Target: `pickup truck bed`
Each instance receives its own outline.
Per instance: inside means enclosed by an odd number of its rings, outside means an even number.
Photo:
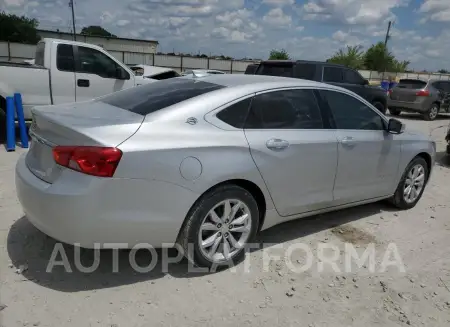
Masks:
[[[17,63],[10,63],[0,62],[0,86],[7,96],[12,96],[17,92],[21,92],[26,89],[27,103],[34,103],[51,104],[50,83],[50,73],[48,69],[41,66]],[[31,106],[24,105],[24,117],[31,117]],[[9,78],[10,76],[14,76],[14,78]]]

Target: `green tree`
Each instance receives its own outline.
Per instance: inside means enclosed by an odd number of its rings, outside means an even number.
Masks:
[[[398,59],[394,59],[390,70],[394,72],[400,72],[402,73],[407,71],[410,63],[410,61],[405,61],[407,60],[401,61],[396,60]]]
[[[291,58],[285,49],[278,50],[272,49],[269,56],[269,60],[288,60]]]
[[[5,41],[30,44],[36,44],[40,40],[40,36],[37,33],[37,28],[39,24],[37,20],[28,18],[24,16],[19,16],[11,14],[8,14],[4,12],[0,12],[0,41]]]
[[[448,74],[449,72],[449,71],[445,69],[441,69],[436,72],[443,74]]]
[[[371,46],[366,52],[364,58],[364,65],[366,69],[380,72],[387,71],[392,68],[395,58],[393,54],[389,52],[387,48],[382,41],[377,43]]]
[[[332,57],[327,60],[327,62],[344,65],[351,68],[356,69],[362,69],[364,64],[364,51],[362,50],[362,46],[358,45],[359,46],[349,46],[345,49],[339,49]]]
[[[109,32],[100,26],[87,26],[89,27],[84,27],[80,33],[86,35],[91,36],[112,37],[117,37],[117,36]]]

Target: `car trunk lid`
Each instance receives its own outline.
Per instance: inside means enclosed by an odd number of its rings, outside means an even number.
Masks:
[[[401,79],[397,86],[396,86],[390,90],[390,97],[392,100],[406,102],[420,102],[423,98],[422,93],[426,92],[427,82],[425,81],[413,79]]]
[[[137,131],[145,117],[101,102],[90,102],[55,106],[37,107],[32,110],[33,121],[30,129],[31,143],[26,159],[26,163],[31,172],[39,178],[49,183],[53,183],[64,168],[56,164],[53,158],[52,148],[59,145],[84,146],[95,146],[116,147]]]

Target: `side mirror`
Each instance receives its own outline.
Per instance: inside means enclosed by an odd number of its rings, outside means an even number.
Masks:
[[[363,84],[364,85],[369,85],[369,81],[366,79],[364,79]]]
[[[388,126],[387,131],[392,134],[400,134],[404,132],[405,128],[405,124],[404,124],[400,121],[396,119],[390,119],[388,123]]]

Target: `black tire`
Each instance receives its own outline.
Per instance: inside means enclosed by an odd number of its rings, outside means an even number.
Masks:
[[[259,220],[259,211],[257,203],[253,196],[247,190],[235,185],[231,184],[218,187],[208,192],[201,197],[191,209],[187,216],[184,224],[181,230],[177,243],[182,247],[185,257],[195,265],[209,268],[214,267],[218,268],[226,266],[229,267],[242,260],[245,255],[245,248],[243,245],[229,260],[217,261],[212,261],[203,254],[199,242],[199,236],[200,228],[205,218],[211,209],[221,202],[228,199],[235,199],[243,202],[249,209],[251,216],[251,226],[249,235],[246,244],[253,240],[258,230]]]
[[[373,102],[372,105],[379,111],[384,114],[386,114],[387,109],[383,104],[383,103],[376,101],[377,102]]]
[[[429,175],[429,168],[427,162],[421,157],[415,157],[408,165],[405,170],[395,192],[394,196],[390,200],[391,203],[398,208],[404,210],[409,209],[414,207],[421,198],[427,184]],[[421,165],[424,169],[424,184],[417,197],[413,202],[407,202],[404,198],[405,183],[406,183],[408,175],[413,168],[417,166],[417,165]]]
[[[400,116],[401,112],[401,110],[397,109],[390,108],[389,111],[391,115],[396,116]]]
[[[440,109],[439,105],[437,103],[433,103],[430,107],[428,111],[424,114],[422,116],[424,120],[428,121],[432,121],[436,119],[438,117]]]

